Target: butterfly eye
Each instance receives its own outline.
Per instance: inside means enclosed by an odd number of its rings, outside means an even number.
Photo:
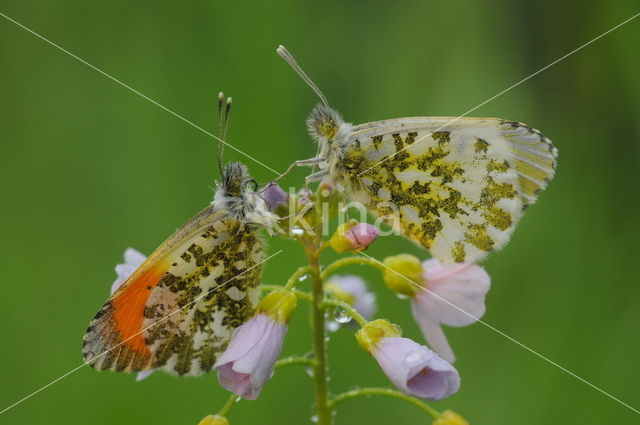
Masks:
[[[256,191],[258,187],[258,184],[256,180],[252,179],[245,183],[245,189],[249,191]]]

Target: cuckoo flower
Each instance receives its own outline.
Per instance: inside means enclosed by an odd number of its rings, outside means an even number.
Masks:
[[[428,400],[442,400],[458,391],[460,384],[460,378],[456,369],[428,348],[417,343],[407,338],[402,338],[400,329],[385,320],[376,320],[366,324],[357,332],[356,337],[359,344],[364,350],[374,357],[388,378],[405,394]]]
[[[220,384],[226,389],[243,398],[252,400],[257,398],[266,382],[271,376],[277,359],[281,351],[285,335],[287,331],[287,324],[295,308],[297,300],[295,295],[289,291],[283,289],[271,292],[259,303],[257,315],[236,329],[227,348],[213,367],[217,370]]]
[[[431,424],[433,425],[470,425],[461,415],[449,410],[445,410],[447,411],[442,412],[438,418]]]
[[[351,305],[359,313],[366,319],[371,319],[376,311],[376,298],[374,293],[369,291],[366,283],[361,277],[352,275],[333,275],[325,285],[325,290],[332,295]]]
[[[267,204],[271,212],[278,212],[279,210],[288,206],[288,195],[278,184],[274,183],[269,183],[259,194],[264,200]]]
[[[375,226],[367,223],[360,223],[355,220],[349,220],[349,221],[339,226],[330,240],[330,245],[336,252],[357,251],[365,250],[378,236],[378,231]]]
[[[218,415],[209,415],[205,417],[197,424],[200,425],[229,425],[229,423],[226,417]]]
[[[479,320],[485,314],[485,296],[490,288],[490,277],[482,267],[474,264],[463,264],[445,265],[434,259],[430,259],[422,263],[423,270],[421,283],[422,290],[417,291],[412,298],[412,312],[430,346],[443,358],[450,362],[454,361],[455,357],[443,331],[441,324],[458,327],[467,326]]]

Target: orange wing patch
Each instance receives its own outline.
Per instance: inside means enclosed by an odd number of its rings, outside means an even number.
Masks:
[[[147,267],[143,264],[113,295],[97,314],[89,326],[85,335],[83,350],[86,362],[98,369],[109,369],[121,371],[142,370],[154,368],[152,352],[145,342],[142,326],[146,304],[152,291],[157,285],[169,267],[165,261],[157,261]]]
[[[113,319],[115,322],[115,327],[118,332],[123,343],[128,346],[139,354],[149,358],[152,354],[144,340],[142,329],[145,307],[152,290],[158,283],[168,268],[169,264],[159,263],[142,272],[139,276],[131,276],[135,279],[122,285],[122,290],[117,291],[112,299],[113,313]]]

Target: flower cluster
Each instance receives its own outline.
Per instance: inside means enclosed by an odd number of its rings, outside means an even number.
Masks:
[[[410,254],[399,254],[378,261],[362,253],[380,236],[375,226],[353,220],[340,224],[328,240],[310,230],[322,223],[315,206],[317,201],[335,200],[335,192],[322,183],[317,195],[305,190],[289,196],[277,184],[270,184],[259,193],[271,211],[289,221],[290,228],[301,229],[284,233],[300,241],[310,259],[319,258],[321,252],[329,247],[338,253],[355,253],[352,257],[340,259],[323,269],[316,262],[294,274],[286,285],[269,289],[258,305],[254,316],[236,329],[227,347],[214,364],[220,385],[237,397],[252,401],[259,396],[267,381],[272,377],[282,350],[290,319],[300,299],[311,301],[312,311],[325,310],[333,314],[333,322],[323,322],[322,329],[317,329],[314,321],[314,333],[335,330],[345,323],[357,328],[355,338],[358,345],[377,362],[382,372],[397,389],[383,394],[429,401],[442,400],[457,392],[461,382],[460,375],[453,365],[455,356],[443,330],[443,325],[458,327],[469,325],[479,320],[485,312],[485,297],[490,287],[490,277],[483,268],[474,264],[444,264],[435,259],[422,260]],[[408,300],[412,314],[428,346],[404,337],[400,327],[385,319],[376,319],[376,296],[360,276],[335,274],[341,267],[358,264],[371,266],[380,271],[380,279],[388,289]],[[130,248],[124,254],[125,263],[115,267],[118,277],[111,288],[113,293],[145,260],[145,256]],[[324,353],[317,348],[314,356],[294,358],[281,364],[305,363],[319,375],[326,371]],[[448,410],[441,413],[433,412],[434,425],[464,425],[468,423],[459,415]],[[205,416],[199,425],[229,425],[226,416],[229,406],[216,415]],[[299,273],[309,273],[314,291],[308,293],[297,289],[296,285],[305,275]],[[292,225],[293,220],[302,217],[308,225],[299,228]],[[138,380],[149,376],[154,370],[138,372]]]

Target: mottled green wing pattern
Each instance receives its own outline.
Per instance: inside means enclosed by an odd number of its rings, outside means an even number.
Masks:
[[[258,287],[262,270],[261,262],[265,255],[255,227],[249,227],[234,219],[224,219],[210,225],[172,264],[158,284],[159,290],[154,291],[146,304],[143,327],[150,327],[145,332],[145,340],[153,353],[157,365],[162,365],[164,370],[181,375],[197,375],[209,371],[230,340],[233,331],[253,315],[259,296]],[[172,308],[180,309],[179,313],[169,316],[166,320],[162,319]],[[157,325],[152,324],[161,320]]]
[[[112,295],[90,324],[84,339],[84,357],[96,370],[137,371],[161,368],[170,373],[182,375],[197,375],[209,371],[230,340],[232,332],[253,314],[258,300],[258,287],[265,253],[256,227],[231,218],[225,212],[209,207],[176,232]]]
[[[434,257],[444,262],[475,262],[505,244],[526,207],[534,203],[539,192],[544,189],[554,174],[557,152],[549,140],[537,131],[523,124],[496,119],[461,118],[450,124],[454,118],[439,117],[435,118],[419,117],[376,122],[356,126],[344,142],[342,155],[330,163],[330,171],[333,178],[342,184],[354,199],[366,205],[370,212],[384,219],[409,239],[430,250]]]

